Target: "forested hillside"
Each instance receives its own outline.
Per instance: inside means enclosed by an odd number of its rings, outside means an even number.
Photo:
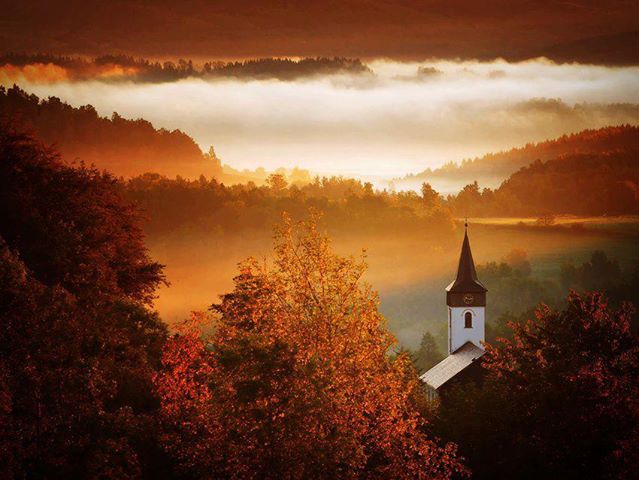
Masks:
[[[409,175],[394,182],[398,186],[413,186],[421,182],[429,182],[433,183],[437,180],[445,180],[451,182],[470,182],[477,181],[481,184],[497,184],[519,169],[539,160],[544,161],[563,156],[578,154],[595,154],[620,150],[639,148],[639,127],[628,125],[607,127],[595,130],[585,130],[574,134],[562,136],[558,138],[537,143],[531,143],[519,148],[514,148],[508,151],[487,154],[479,158],[467,159],[458,164],[452,162],[436,169],[428,169],[414,175]]]
[[[179,130],[158,129],[145,119],[127,120],[114,111],[110,118],[100,116],[92,105],[87,105],[76,108],[55,97],[41,99],[15,86],[8,88],[0,86],[0,123],[5,123],[17,130],[29,131],[46,144],[53,145],[67,163],[82,161],[108,171],[117,176],[130,177],[150,172],[172,177],[196,178],[202,175],[213,177],[228,184],[252,182],[262,185],[270,173],[263,168],[252,170],[237,170],[228,165],[222,165],[212,146],[205,154],[189,135]],[[310,181],[309,170],[294,168],[289,170],[277,169],[279,173],[285,174],[290,182],[299,183]]]
[[[115,177],[95,169],[67,166],[50,150],[28,136],[0,127],[0,415],[0,478],[200,479],[209,478],[402,478],[408,470],[415,479],[450,479],[467,473],[452,443],[440,442],[429,434],[427,418],[419,409],[419,381],[406,355],[391,358],[387,351],[395,342],[378,310],[377,294],[362,281],[366,263],[334,254],[314,217],[302,224],[284,221],[277,230],[273,268],[249,259],[240,266],[233,290],[212,308],[218,326],[209,337],[200,330],[208,316],[201,312],[172,335],[150,306],[158,285],[164,282],[163,266],[149,258],[139,224],[139,212],[121,197]]]
[[[129,180],[122,184],[123,194],[145,211],[148,219],[147,232],[157,235],[169,234],[179,229],[185,229],[192,233],[235,233],[247,230],[269,232],[272,225],[278,221],[282,211],[286,211],[295,218],[304,217],[310,208],[323,212],[328,226],[338,231],[366,234],[386,235],[388,231],[420,234],[432,238],[441,237],[454,229],[453,220],[449,211],[438,204],[422,197],[414,192],[401,192],[375,191],[370,183],[340,177],[316,178],[310,183],[301,185],[290,185],[282,174],[271,174],[264,186],[258,186],[253,183],[227,186],[214,179],[201,178],[197,180],[171,179],[155,174],[147,174]]]
[[[42,100],[15,86],[7,89],[0,87],[0,120],[10,121],[14,127],[32,130],[45,144],[54,144],[66,161],[81,160],[88,164],[94,164],[99,168],[107,169],[117,175],[129,176],[151,171],[172,175],[196,176],[201,174],[218,175],[222,172],[218,159],[205,157],[193,139],[179,130],[156,129],[151,123],[143,119],[127,120],[114,112],[111,118],[101,117],[91,105],[75,108],[55,97]]]
[[[457,195],[449,196],[446,202],[457,215],[478,216],[541,216],[547,214],[601,215],[630,214],[639,213],[639,149],[629,148],[613,150],[597,154],[569,154],[544,162],[538,160],[514,173],[495,190],[487,188],[481,189],[477,182],[468,185]]]

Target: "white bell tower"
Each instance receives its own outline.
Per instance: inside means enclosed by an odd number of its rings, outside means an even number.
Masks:
[[[469,341],[483,350],[482,343],[485,339],[485,318],[486,296],[487,290],[478,280],[470,247],[467,230],[468,225],[466,221],[465,226],[465,234],[460,257],[457,278],[446,288],[448,311],[448,353],[452,354]]]

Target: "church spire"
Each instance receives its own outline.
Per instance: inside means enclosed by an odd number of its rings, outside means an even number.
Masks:
[[[479,281],[477,275],[473,259],[468,236],[468,224],[466,218],[465,225],[465,233],[459,263],[456,280],[450,284],[446,290],[452,293],[480,293],[488,291]]]

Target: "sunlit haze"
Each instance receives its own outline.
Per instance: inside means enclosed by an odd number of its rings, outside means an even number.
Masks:
[[[571,64],[558,65],[543,59],[519,63],[495,62],[455,62],[401,63],[382,60],[369,63],[374,75],[312,77],[295,81],[263,80],[216,80],[188,79],[170,83],[142,83],[95,81],[73,82],[30,81],[22,77],[0,78],[4,84],[15,82],[39,96],[57,96],[74,106],[91,104],[104,116],[116,111],[126,118],[145,118],[158,127],[183,130],[193,137],[205,152],[212,145],[223,162],[240,169],[263,167],[269,169],[298,166],[320,173],[335,173],[372,179],[398,176],[493,151],[505,149],[585,129],[625,123],[637,124],[639,120],[639,90],[636,85],[639,67],[612,67]]]

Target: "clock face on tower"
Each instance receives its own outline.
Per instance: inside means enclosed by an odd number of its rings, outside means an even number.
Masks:
[[[474,299],[473,295],[471,294],[464,294],[463,298],[463,302],[467,305],[471,305],[473,303]]]

